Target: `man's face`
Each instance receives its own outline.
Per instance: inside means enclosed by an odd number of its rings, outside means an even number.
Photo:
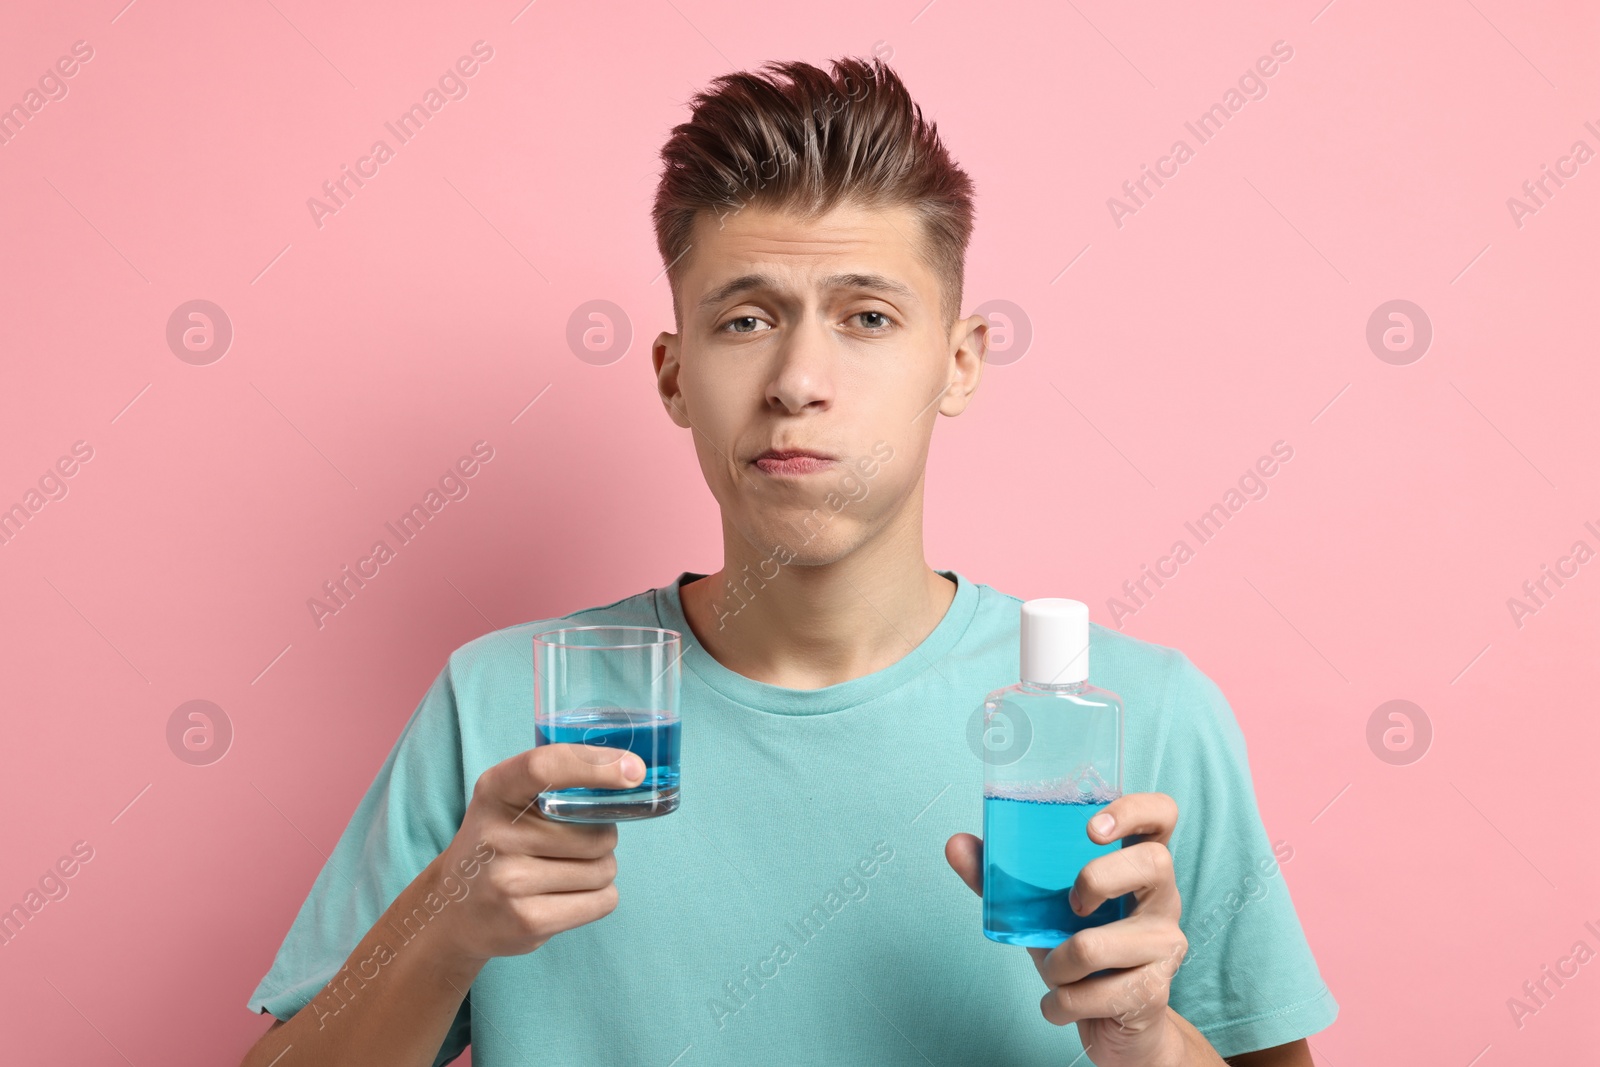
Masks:
[[[700,465],[725,519],[762,559],[782,544],[800,565],[826,564],[845,556],[897,516],[920,491],[935,413],[960,414],[980,377],[986,326],[978,315],[946,327],[941,319],[939,279],[918,253],[923,232],[911,209],[841,206],[812,221],[752,206],[720,220],[711,212],[701,214],[681,278],[682,334],[661,333],[652,349],[659,390],[675,423],[691,430]],[[820,452],[823,462],[761,459],[768,450]]]

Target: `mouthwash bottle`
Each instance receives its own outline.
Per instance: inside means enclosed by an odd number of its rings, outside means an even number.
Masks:
[[[1121,844],[1096,845],[1086,833],[1089,821],[1120,794],[1124,709],[1119,696],[1088,684],[1089,612],[1085,603],[1060,597],[1028,600],[1021,607],[1021,682],[990,693],[985,703],[983,743],[985,770],[983,833],[985,866],[982,905],[984,934],[995,942],[1052,948],[1078,931],[1125,917],[1126,896],[1112,898],[1084,917],[1073,912],[1067,895],[1083,865]]]

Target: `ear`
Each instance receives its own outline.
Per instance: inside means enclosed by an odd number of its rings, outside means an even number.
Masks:
[[[679,370],[680,336],[664,331],[657,336],[652,348],[652,363],[657,379],[658,392],[674,424],[687,429],[691,426],[685,411],[684,401],[679,384]]]
[[[988,344],[988,323],[984,316],[974,315],[953,323],[950,339],[951,354],[948,369],[949,384],[940,401],[939,411],[948,416],[958,416],[969,403],[979,384],[985,363]]]

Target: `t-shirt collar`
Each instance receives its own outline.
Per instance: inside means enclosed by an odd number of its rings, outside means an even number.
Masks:
[[[954,570],[938,572],[956,583],[956,593],[943,618],[921,643],[895,662],[876,672],[814,690],[793,689],[751,679],[721,664],[704,649],[685,620],[679,587],[706,575],[684,570],[675,580],[652,591],[659,625],[682,634],[684,667],[711,688],[736,703],[761,712],[790,715],[826,714],[854,706],[884,695],[928,671],[940,672],[940,665],[966,631],[977,610],[978,591],[970,581]]]

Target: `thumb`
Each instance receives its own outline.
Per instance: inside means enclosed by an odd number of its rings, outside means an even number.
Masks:
[[[946,842],[945,855],[948,863],[975,894],[982,895],[983,874],[982,863],[983,841],[979,838],[969,833],[957,833]]]

